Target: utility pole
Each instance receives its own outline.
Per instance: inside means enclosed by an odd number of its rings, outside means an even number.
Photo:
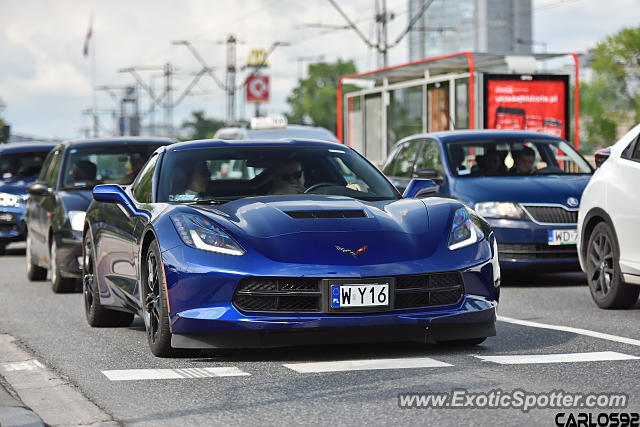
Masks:
[[[229,122],[235,122],[235,84],[236,78],[236,46],[237,40],[234,34],[229,34],[229,35],[226,41],[227,51],[227,68],[226,79],[227,101],[227,105],[226,120]]]
[[[358,28],[355,24],[338,5],[335,0],[328,0],[332,5],[348,23],[349,28],[353,29],[368,47],[376,49],[378,53],[378,67],[388,67],[388,50],[396,46],[402,39],[415,25],[434,0],[423,0],[423,5],[411,19],[406,29],[402,31],[393,43],[388,43],[387,23],[395,17],[395,14],[387,12],[386,0],[375,0],[376,41],[369,40]]]
[[[172,96],[172,81],[173,67],[171,63],[167,62],[164,66],[165,88],[165,101],[164,105],[165,109],[165,120],[166,134],[169,138],[174,136],[173,121],[173,108],[174,108]]]

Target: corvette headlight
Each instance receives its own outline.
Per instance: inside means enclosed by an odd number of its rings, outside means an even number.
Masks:
[[[472,245],[482,240],[486,236],[479,223],[482,220],[466,207],[462,207],[455,211],[448,241],[448,247],[450,250],[454,250]]]
[[[225,254],[238,256],[246,253],[240,247],[229,235],[214,224],[213,222],[202,216],[193,214],[176,214],[171,216],[174,225],[183,242],[187,245],[194,248]]]
[[[68,212],[68,216],[72,230],[75,231],[83,231],[84,223],[86,212],[84,211],[73,211],[73,210]]]
[[[0,206],[16,206],[20,203],[22,202],[22,198],[19,196],[14,194],[6,193],[0,193]]]
[[[475,211],[481,216],[485,218],[498,218],[521,219],[526,219],[526,215],[522,208],[517,204],[510,202],[481,202],[475,204]]]

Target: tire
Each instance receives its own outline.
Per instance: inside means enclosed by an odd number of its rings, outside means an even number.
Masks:
[[[160,269],[162,265],[161,260],[161,255],[157,241],[153,240],[150,244],[141,267],[142,272],[141,291],[143,306],[143,317],[145,325],[149,347],[151,351],[155,356],[162,357],[171,357],[182,355],[183,351],[171,347],[171,334],[169,324],[169,318],[167,306],[166,284],[162,273]]]
[[[446,340],[436,342],[439,344],[453,346],[458,346],[463,347],[470,346],[474,346],[482,344],[486,339],[486,337],[481,337],[477,338],[466,339],[456,340]]]
[[[42,281],[46,280],[47,276],[47,269],[39,266],[33,262],[32,250],[31,245],[31,238],[27,235],[26,244],[26,258],[27,272],[26,270],[27,278],[31,281]]]
[[[586,266],[588,283],[593,300],[600,308],[611,309],[628,308],[636,304],[640,291],[640,286],[625,284],[619,264],[619,249],[616,242],[614,232],[606,222],[601,222],[595,226],[589,239],[586,250]]]
[[[57,244],[54,237],[51,244],[50,251],[50,261],[51,283],[51,287],[54,293],[66,293],[74,291],[76,287],[76,278],[66,278],[61,276],[58,266],[57,257]]]
[[[93,327],[123,327],[128,326],[133,322],[134,314],[121,311],[113,310],[106,308],[100,304],[97,282],[95,279],[95,255],[93,249],[90,235],[88,234],[84,238],[83,250],[82,287],[86,319],[89,325]]]

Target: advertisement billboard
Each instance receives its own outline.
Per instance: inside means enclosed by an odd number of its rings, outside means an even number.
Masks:
[[[488,129],[503,129],[526,130],[554,135],[567,139],[569,118],[568,105],[568,75],[546,75],[486,74],[484,80],[484,127]]]

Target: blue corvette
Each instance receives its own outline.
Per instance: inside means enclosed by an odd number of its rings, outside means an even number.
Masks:
[[[382,170],[402,192],[412,178],[430,178],[438,184],[436,195],[454,198],[473,208],[490,223],[497,239],[501,267],[505,270],[527,269],[556,270],[577,270],[579,266],[576,246],[578,209],[582,193],[591,177],[592,167],[567,141],[550,135],[520,131],[486,130],[461,130],[414,135],[398,141]]]
[[[391,341],[480,343],[494,334],[500,279],[495,238],[488,224],[473,211],[456,200],[422,196],[431,194],[435,186],[431,180],[413,180],[403,197],[379,171],[356,152],[340,144],[308,140],[238,141],[205,140],[179,143],[157,149],[131,186],[97,185],[84,224],[83,281],[86,316],[90,326],[127,326],[136,314],[143,317],[152,354],[169,357],[178,349],[282,346],[327,343],[387,342]],[[232,167],[242,175],[222,173]]]

